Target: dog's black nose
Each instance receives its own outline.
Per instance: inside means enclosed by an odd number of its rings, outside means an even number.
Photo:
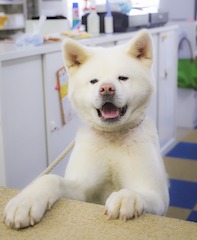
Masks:
[[[99,91],[101,96],[113,96],[115,92],[115,86],[113,84],[109,83],[104,83],[106,84],[102,84],[100,87]]]

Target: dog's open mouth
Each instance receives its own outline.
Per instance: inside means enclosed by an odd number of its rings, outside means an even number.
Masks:
[[[119,108],[113,104],[109,102],[108,102],[104,104],[101,109],[97,109],[98,113],[98,116],[102,118],[103,120],[108,121],[118,120],[123,116],[124,116],[127,110],[127,105],[123,106],[125,107]]]

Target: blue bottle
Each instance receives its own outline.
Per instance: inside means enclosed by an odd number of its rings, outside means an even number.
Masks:
[[[72,24],[72,29],[79,29],[80,27],[79,11],[78,3],[76,2],[73,3],[72,12],[73,21]]]

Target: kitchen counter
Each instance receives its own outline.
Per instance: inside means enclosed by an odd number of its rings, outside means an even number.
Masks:
[[[52,240],[56,239],[83,240],[87,239],[88,240],[118,240],[116,239],[125,240],[172,240],[197,240],[197,223],[184,221],[176,219],[164,217],[145,214],[137,219],[127,221],[126,223],[119,220],[107,220],[107,218],[104,214],[104,206],[82,202],[64,199],[57,202],[53,207],[51,211],[48,211],[40,223],[34,226],[19,231],[8,228],[2,221],[3,218],[2,213],[4,207],[8,200],[15,195],[18,191],[0,187],[0,239],[9,240],[23,240],[45,239]]]
[[[5,42],[1,41],[0,44],[0,61],[13,59],[41,54],[53,52],[61,50],[61,43],[59,42],[49,42],[37,47],[18,47],[13,43]],[[133,36],[136,32],[134,30],[133,32],[119,33],[115,33],[110,35],[102,34],[98,37],[92,38],[82,39],[78,39],[76,40],[87,45],[91,45],[103,44],[123,40]],[[178,27],[175,25],[166,25],[166,26],[155,28],[150,28],[149,30],[151,34],[155,34],[170,30],[176,29]]]

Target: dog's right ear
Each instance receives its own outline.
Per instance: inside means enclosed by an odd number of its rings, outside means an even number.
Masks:
[[[73,70],[77,68],[82,64],[87,61],[87,60],[91,55],[91,54],[87,47],[83,46],[75,41],[71,39],[66,39],[63,44],[63,53],[66,66],[66,67],[68,71]]]

